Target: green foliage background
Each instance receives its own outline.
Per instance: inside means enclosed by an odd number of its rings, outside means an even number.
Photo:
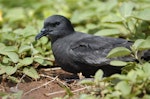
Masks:
[[[121,66],[126,66],[123,70],[123,74],[119,75],[114,75],[111,77],[105,78],[101,78],[95,75],[95,82],[86,81],[82,83],[88,85],[92,86],[92,93],[80,95],[79,99],[94,99],[100,97],[108,99],[118,99],[122,98],[135,99],[141,98],[146,99],[150,98],[150,63],[142,60],[138,53],[139,52],[144,51],[150,48],[150,0],[90,0],[92,1],[86,0],[14,0],[0,0],[0,73],[0,77],[11,80],[15,82],[19,82],[19,77],[16,75],[21,75],[25,74],[34,79],[39,79],[38,71],[35,69],[39,66],[52,66],[54,60],[48,39],[45,37],[41,38],[37,43],[35,40],[35,36],[40,30],[42,28],[44,19],[51,15],[58,14],[63,15],[69,18],[73,24],[76,30],[95,35],[102,36],[106,36],[119,37],[134,41],[136,42],[131,46],[131,50],[123,48],[117,48],[111,51],[108,55],[108,57],[118,57],[126,55],[131,55],[141,63],[131,62],[131,63],[116,61],[111,62],[112,65]],[[97,75],[103,75],[103,72],[98,72]],[[106,83],[106,85],[102,85],[102,83]],[[99,92],[97,97],[97,92]]]

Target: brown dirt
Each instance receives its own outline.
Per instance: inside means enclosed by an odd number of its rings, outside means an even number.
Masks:
[[[49,77],[41,77],[39,80],[35,81],[28,77],[25,77],[22,81],[22,82],[18,84],[18,89],[23,91],[23,94],[22,99],[51,99],[55,97],[64,97],[66,95],[65,88],[62,88],[62,84],[63,86],[65,85],[67,86],[72,90],[80,89],[81,87],[81,85],[77,85],[76,82],[78,78],[78,76],[64,71],[61,69],[54,70],[50,70],[46,71],[41,69],[39,72],[43,75],[47,75]],[[11,88],[16,86],[17,85],[9,81],[2,81],[0,85],[0,90],[1,88],[0,92],[3,91],[3,92],[12,93],[11,90]],[[50,83],[42,87],[38,88],[37,87],[38,87],[48,82],[51,81]],[[53,93],[57,92],[59,93],[55,94],[54,94],[47,96],[45,94],[49,93]],[[57,77],[55,76],[58,76],[57,80],[55,78]],[[38,89],[34,90],[32,89],[34,89],[36,88]],[[65,91],[61,93],[60,91]],[[56,80],[52,80],[53,79],[55,79]],[[32,90],[33,90],[34,91],[29,91]],[[28,92],[30,93],[27,93]]]

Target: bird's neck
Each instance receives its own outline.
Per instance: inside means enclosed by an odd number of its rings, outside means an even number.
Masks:
[[[58,39],[62,39],[62,38],[66,37],[75,33],[75,31],[69,31],[62,33],[64,35],[59,35],[51,37],[50,39],[52,43],[58,40]]]

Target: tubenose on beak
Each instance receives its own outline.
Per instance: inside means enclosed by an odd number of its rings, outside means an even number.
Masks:
[[[48,35],[48,31],[47,30],[43,28],[40,32],[40,33],[36,35],[35,40],[37,40],[44,36]]]

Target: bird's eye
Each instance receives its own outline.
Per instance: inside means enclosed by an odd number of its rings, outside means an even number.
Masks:
[[[52,26],[55,27],[61,23],[58,22],[54,22],[56,23],[52,23]]]
[[[55,25],[59,25],[60,23],[61,22],[56,22]]]
[[[55,27],[61,23],[58,22],[54,22],[56,23],[51,23],[50,27],[51,25],[51,27]]]
[[[48,23],[44,25],[46,26],[55,27],[60,24],[60,22],[56,22],[54,23]]]

